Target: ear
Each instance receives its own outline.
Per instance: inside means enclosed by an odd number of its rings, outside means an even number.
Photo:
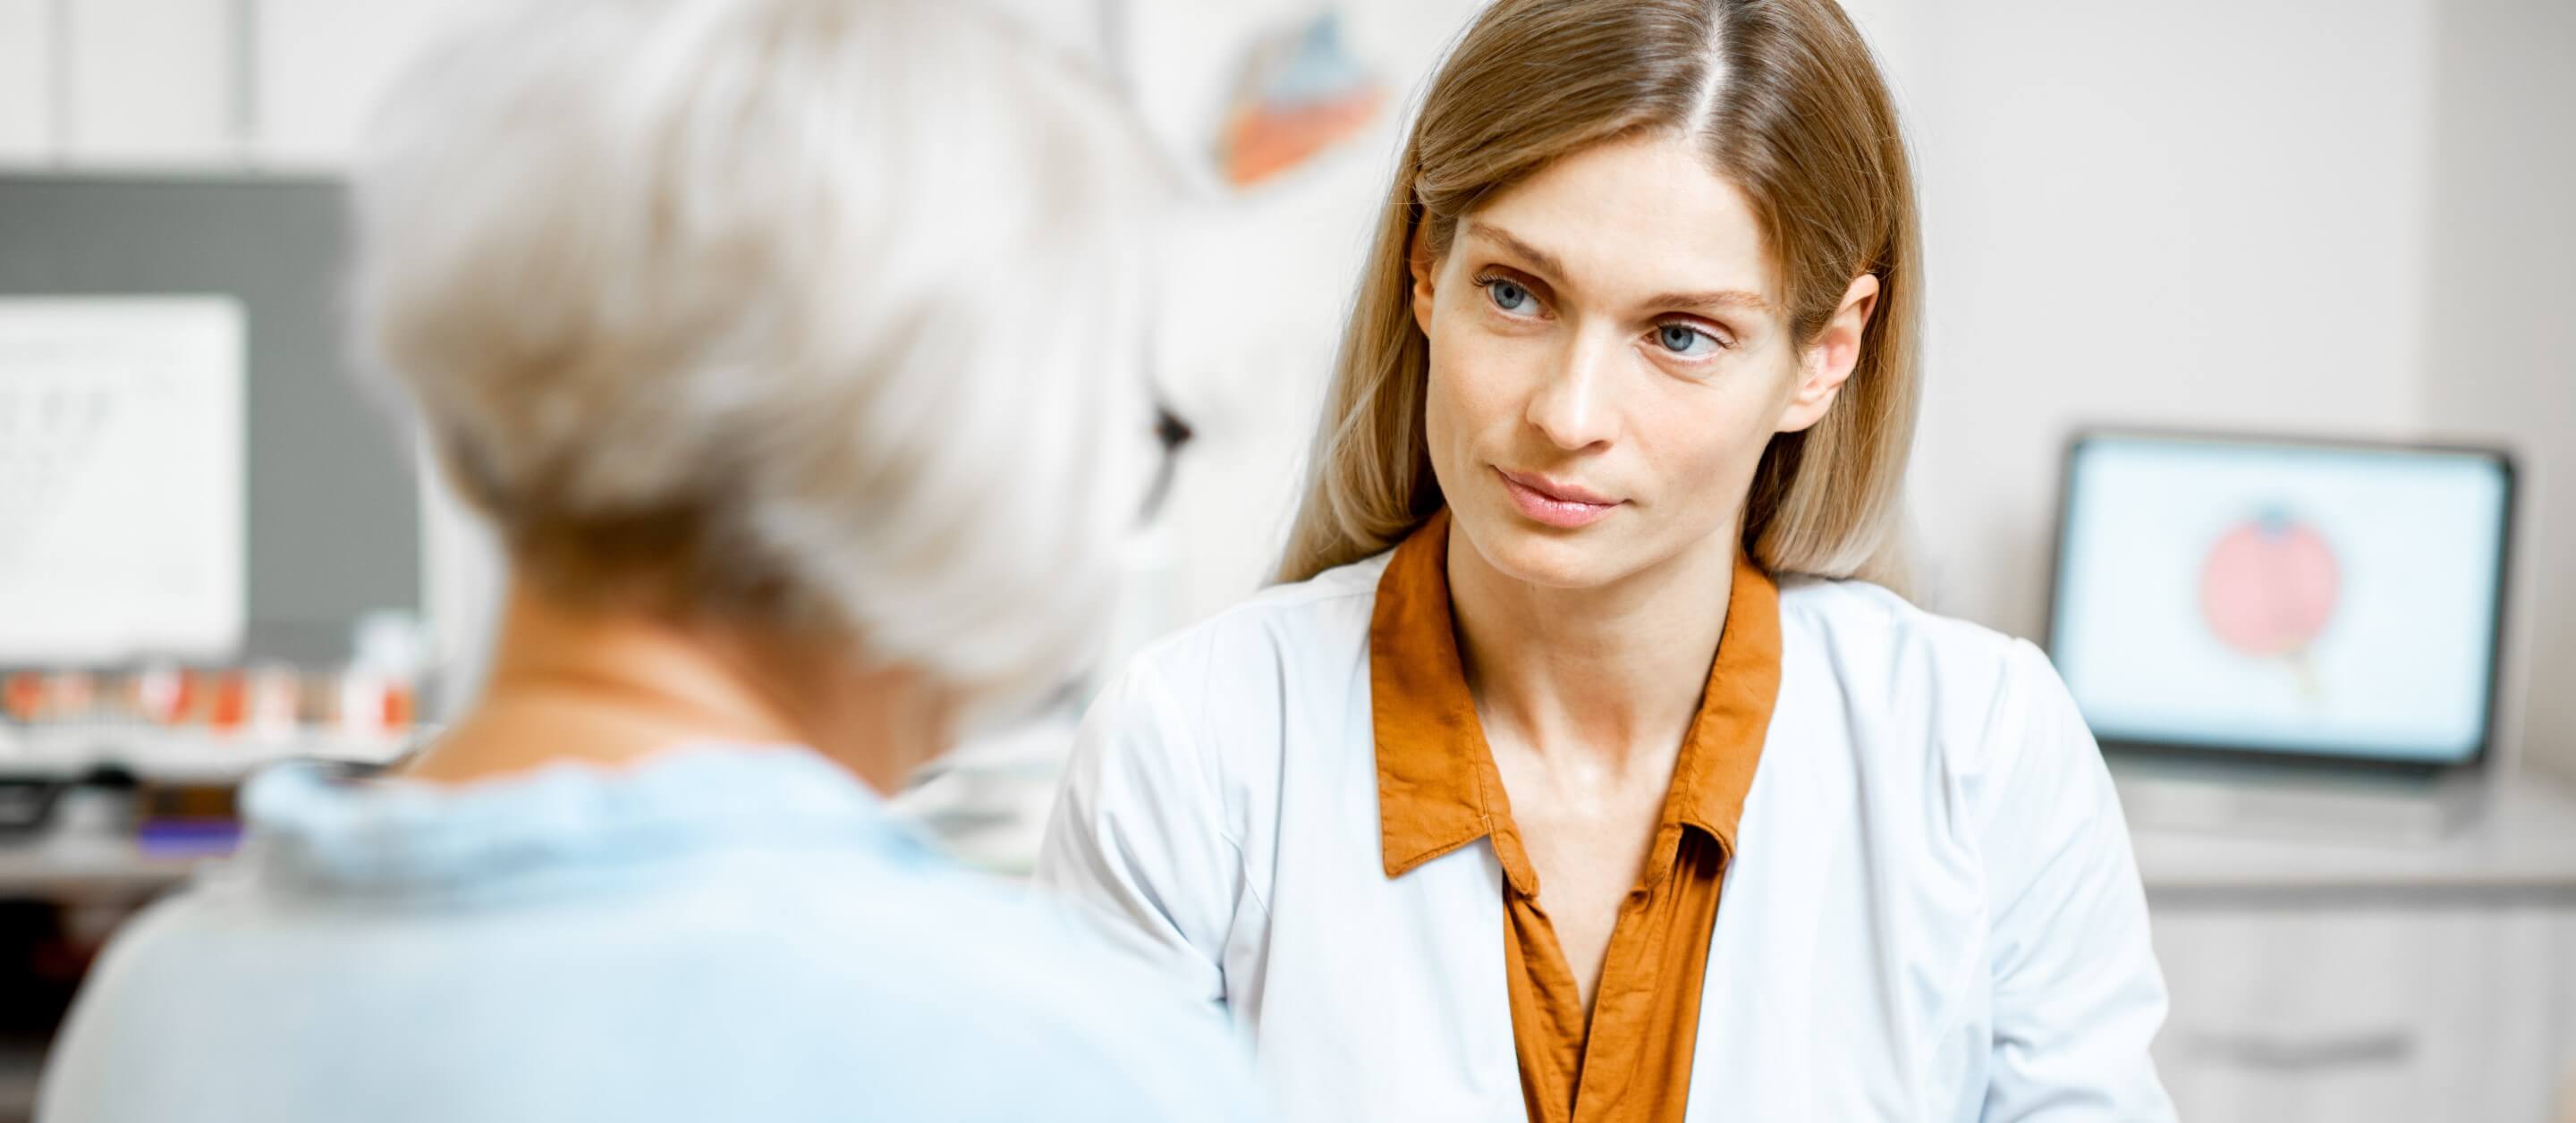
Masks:
[[[1427,337],[1430,333],[1434,302],[1437,259],[1421,224],[1417,223],[1408,239],[1407,251],[1408,265],[1412,280],[1412,306],[1418,329]]]
[[[1852,280],[1839,306],[1801,357],[1801,381],[1781,416],[1778,432],[1802,432],[1822,419],[1855,369],[1865,330],[1881,288],[1875,275],[1865,273]]]

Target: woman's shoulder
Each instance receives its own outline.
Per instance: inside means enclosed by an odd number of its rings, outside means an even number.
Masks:
[[[1149,677],[1178,696],[1203,697],[1211,693],[1278,693],[1316,682],[1339,684],[1354,665],[1364,663],[1377,586],[1390,554],[1383,553],[1323,572],[1304,581],[1276,585],[1147,645],[1128,663],[1128,678]]]
[[[1890,588],[1864,580],[1791,575],[1778,579],[1784,629],[1792,627],[1846,641],[1880,640],[1889,643],[1927,647],[1955,659],[2002,659],[2019,640],[1981,624],[1927,610]]]
[[[1297,582],[1273,587],[1144,647],[1102,686],[1078,734],[1066,790],[1080,794],[1157,792],[1169,811],[1173,800],[1201,799],[1224,812],[1223,834],[1239,839],[1258,834],[1264,806],[1275,805],[1293,738],[1306,760],[1340,759],[1351,767],[1312,769],[1308,775],[1346,781],[1367,774],[1368,641],[1378,578],[1386,565],[1383,554]]]
[[[1780,580],[1785,687],[1831,694],[1851,711],[1876,715],[1887,730],[1917,729],[1927,736],[1926,748],[1941,755],[1947,768],[1971,773],[2012,766],[2020,746],[2037,727],[2081,733],[2082,725],[2048,656],[2033,644],[1984,625],[1931,611],[1884,587],[1869,582],[1797,576]]]

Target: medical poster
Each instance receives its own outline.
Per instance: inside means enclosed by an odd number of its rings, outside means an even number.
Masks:
[[[236,299],[216,296],[0,299],[0,664],[95,663],[147,656],[224,657],[239,645],[245,622],[245,315]]]
[[[2103,738],[2445,762],[2464,759],[2485,738],[2507,488],[2502,465],[2485,455],[2410,450],[2097,439],[2080,448],[2074,464],[2056,630],[2057,661],[2088,720]]]

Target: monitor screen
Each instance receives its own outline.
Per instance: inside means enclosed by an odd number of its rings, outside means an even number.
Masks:
[[[0,528],[0,665],[83,664],[125,656],[210,657],[210,645],[240,661],[327,665],[347,657],[357,624],[379,612],[417,613],[422,606],[421,518],[413,450],[391,413],[350,374],[355,349],[346,337],[346,189],[333,178],[278,175],[73,175],[0,173],[0,381],[0,414],[17,399],[16,426],[0,415],[0,515],[45,514],[44,532],[11,537],[18,525]],[[145,462],[119,465],[82,460],[138,447],[156,450]],[[91,609],[129,586],[134,600],[108,613]],[[32,541],[48,550],[42,567],[20,553]],[[54,392],[76,381],[88,384],[78,396]],[[42,617],[4,609],[44,604]],[[48,351],[79,361],[33,361]],[[25,403],[79,402],[75,409]],[[109,565],[90,560],[141,554]]]
[[[2468,763],[2482,755],[2488,740],[2512,480],[2508,461],[2492,452],[2103,434],[2079,440],[2069,452],[2050,635],[2052,656],[2096,735],[2107,745],[2155,746],[2439,766]]]

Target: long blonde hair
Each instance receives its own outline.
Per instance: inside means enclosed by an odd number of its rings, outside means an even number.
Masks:
[[[1891,98],[1867,45],[1833,0],[1497,0],[1466,32],[1433,80],[1398,166],[1348,320],[1311,459],[1310,479],[1278,576],[1294,582],[1390,548],[1442,507],[1423,432],[1429,344],[1413,317],[1408,256],[1415,238],[1444,253],[1459,222],[1492,195],[1559,157],[1611,139],[1666,129],[1697,139],[1714,166],[1750,197],[1780,280],[1793,338],[1812,341],[1858,274],[1875,274],[1881,289],[1852,374],[1826,417],[1804,432],[1775,435],[1762,456],[1745,502],[1744,547],[1771,572],[1864,577],[1902,588],[1900,491],[1917,410],[1920,258],[1911,173]]]

